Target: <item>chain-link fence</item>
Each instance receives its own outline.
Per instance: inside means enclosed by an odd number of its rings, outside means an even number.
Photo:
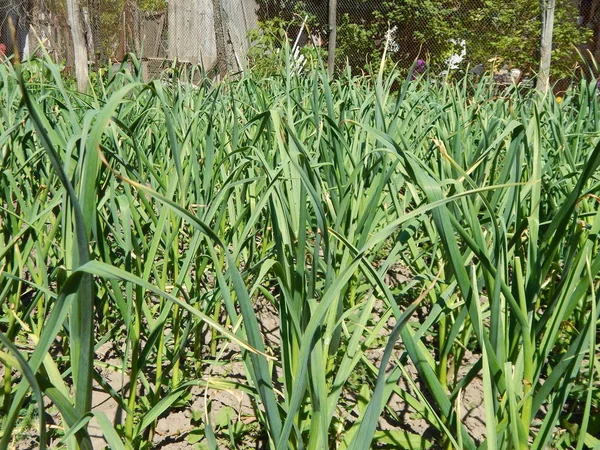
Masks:
[[[0,2],[0,19],[1,23],[0,34],[0,42],[8,49],[8,44],[13,42],[12,48],[16,47],[19,52],[23,52],[26,46],[27,34],[29,27],[29,23],[30,17],[28,13],[31,8],[31,2],[28,0],[17,0],[19,1]],[[14,30],[11,30],[11,23],[14,28]],[[13,39],[13,32],[16,39]]]
[[[56,62],[63,62],[68,66],[74,65],[72,31],[68,18],[67,5],[65,0],[0,0],[0,43],[6,46],[11,54],[16,50],[23,56],[41,52],[41,46]],[[98,0],[81,1],[80,18],[85,37],[89,60],[93,63],[102,59],[120,59],[126,50],[123,45],[123,18],[125,2]],[[13,32],[10,25],[11,21],[15,29],[18,44],[14,47]]]
[[[133,53],[141,58],[150,76],[175,60],[185,63],[202,65],[208,70],[217,69],[221,72],[238,70],[244,66],[249,46],[248,31],[258,27],[255,4],[253,0],[115,0],[80,0],[81,10],[81,23],[84,30],[90,63],[103,65],[109,62],[121,61],[127,53]],[[64,57],[69,62],[68,53]]]
[[[141,57],[168,58],[168,44],[167,1],[107,0],[78,0],[79,20],[83,33],[88,59],[91,65],[105,65],[111,62],[121,61],[127,53],[134,53]],[[10,22],[16,27],[17,45],[19,52],[24,55],[40,51],[41,45],[56,62],[62,62],[67,66],[74,65],[72,29],[69,19],[66,0],[0,0],[0,43],[6,46],[11,54],[14,52],[13,39]]]
[[[532,76],[538,70],[542,17],[541,0],[498,0],[493,2],[481,0],[431,0],[411,1],[337,0],[337,29],[336,62],[339,69],[348,65],[359,71],[374,63],[378,64],[387,42],[387,56],[401,67],[408,68],[415,60],[422,59],[438,72],[469,69],[477,72],[489,69],[510,74],[510,68]],[[591,49],[599,56],[598,33],[600,26],[600,0],[557,0],[555,10],[552,74],[556,77],[568,76],[580,60],[577,50]],[[329,10],[331,2],[318,0],[291,1],[281,0],[259,0],[258,16],[265,32],[275,32],[278,28],[286,31],[292,42],[300,34],[299,46],[316,43],[326,49],[330,31]]]
[[[269,61],[281,46],[284,35],[296,51],[326,59],[330,34],[330,0],[75,0],[79,12],[77,25],[81,27],[90,66],[100,66],[120,61],[131,51],[143,59],[150,75],[174,60],[201,65],[206,69],[221,73],[241,70],[249,65],[269,67]],[[492,70],[533,75],[538,67],[541,29],[541,0],[365,0],[337,0],[335,61],[338,70],[350,65],[355,71],[367,70],[370,65],[378,65],[385,48],[390,61],[405,69],[420,58],[436,71]],[[68,66],[74,65],[72,32],[66,0],[0,0],[1,43],[13,50],[9,19],[16,25],[17,49],[22,53],[35,50],[39,43],[29,32],[30,25],[52,57]],[[600,0],[556,0],[552,71],[555,78],[568,76],[580,61],[577,50],[588,50],[600,58]]]

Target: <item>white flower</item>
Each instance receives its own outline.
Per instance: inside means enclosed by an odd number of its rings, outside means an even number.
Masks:
[[[399,45],[395,39],[397,32],[398,28],[399,27],[395,26],[390,29],[387,30],[385,34],[385,38],[387,43],[387,51],[390,53],[394,53],[396,52],[400,49]]]
[[[445,60],[448,70],[455,70],[459,68],[459,64],[463,61],[466,55],[466,41],[463,39],[458,40],[454,39],[450,39],[450,42],[455,45],[460,45],[461,49],[460,53],[455,53]]]

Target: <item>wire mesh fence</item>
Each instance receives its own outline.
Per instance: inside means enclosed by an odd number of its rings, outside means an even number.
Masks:
[[[158,69],[175,60],[196,64],[219,73],[237,71],[252,65],[269,67],[268,61],[281,45],[283,35],[298,52],[326,59],[331,29],[330,16],[331,0],[75,0],[79,7],[78,25],[82,27],[90,67],[121,61],[127,53],[133,53]],[[541,0],[403,0],[337,0],[335,61],[338,71],[350,65],[355,71],[367,70],[370,65],[378,65],[385,50],[389,61],[405,69],[420,59],[438,73],[472,70],[475,74],[489,69],[508,77],[519,73],[529,77],[536,72],[539,59],[541,27]],[[10,19],[16,27],[17,47],[20,53],[33,52],[38,46],[37,37],[52,57],[68,66],[74,65],[72,33],[65,0],[0,0],[1,43],[11,43]],[[557,78],[568,76],[580,61],[576,48],[600,56],[600,0],[556,0],[552,74]],[[36,39],[32,38],[29,27],[35,31]]]
[[[22,52],[26,45],[27,30],[29,29],[29,23],[30,17],[28,13],[30,6],[30,0],[20,0],[8,2],[0,2],[0,16],[1,20],[0,41],[6,46],[12,42],[12,32],[10,24],[15,27],[15,33],[16,41],[12,44]]]
[[[336,60],[339,68],[348,64],[354,68],[362,69],[374,62],[378,63],[387,44],[387,57],[404,69],[419,59],[426,61],[439,72],[470,69],[476,72],[492,68],[510,73],[510,69],[519,69],[522,73],[531,75],[538,69],[541,28],[541,2],[537,0],[500,0],[492,2],[480,0],[395,1],[353,0],[337,0],[337,31]],[[284,26],[292,41],[297,33],[304,34],[298,42],[302,46],[312,40],[325,48],[330,30],[328,20],[329,2],[316,0],[295,1],[259,0],[259,19],[268,32]],[[553,74],[558,77],[567,75],[578,62],[577,48],[582,50],[593,43],[594,27],[600,13],[600,7],[592,11],[590,4],[568,0],[556,0]],[[587,19],[582,18],[585,12]]]

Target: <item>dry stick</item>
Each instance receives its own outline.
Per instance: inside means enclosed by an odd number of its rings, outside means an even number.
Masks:
[[[291,52],[293,57],[294,53],[298,46],[301,35],[304,32],[307,20],[308,20],[308,15],[306,15],[303,20],[302,24],[299,30],[291,50]]]
[[[11,38],[13,49],[13,65],[19,65],[21,61],[17,39],[17,34],[15,25],[10,15],[8,18],[8,22]]]
[[[245,71],[238,54],[234,45],[230,29],[228,28],[227,32],[229,37],[229,42],[230,40],[232,50],[236,63],[238,67],[238,70],[244,73]]]

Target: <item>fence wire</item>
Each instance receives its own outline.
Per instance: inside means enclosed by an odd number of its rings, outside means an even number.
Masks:
[[[387,43],[387,57],[401,67],[407,68],[417,60],[425,61],[438,72],[471,70],[477,73],[490,69],[507,77],[517,74],[532,75],[537,71],[541,30],[541,0],[498,0],[494,2],[479,0],[431,0],[411,1],[337,0],[337,32],[336,61],[339,70],[347,65],[359,70],[379,62]],[[591,50],[600,56],[598,41],[600,25],[600,0],[557,0],[556,4],[553,58],[553,73],[555,77],[567,76],[580,61],[577,51]],[[258,18],[269,33],[279,26],[285,28],[292,42],[300,34],[299,46],[317,42],[325,49],[330,31],[328,22],[329,2],[317,0],[294,1],[290,0],[259,0]]]
[[[281,42],[274,42],[286,33],[291,45],[308,53],[314,50],[325,62],[330,32],[328,0],[80,0],[80,19],[84,33],[90,66],[100,66],[121,61],[127,53],[133,53],[159,68],[176,59],[220,72],[241,70],[251,64],[261,64]],[[337,0],[336,29],[336,69],[341,70],[348,65],[357,71],[368,69],[369,65],[378,65],[385,48],[390,61],[405,69],[419,59],[438,72],[471,70],[476,73],[491,69],[505,76],[532,75],[537,71],[541,25],[540,0],[403,0]],[[0,45],[12,42],[8,20],[16,24],[18,52],[33,52],[39,47],[37,38],[54,59],[68,66],[73,66],[73,45],[65,0],[0,0]],[[581,60],[574,49],[600,57],[600,0],[557,0],[552,67],[554,77],[567,76]],[[36,34],[28,33],[30,25]]]

